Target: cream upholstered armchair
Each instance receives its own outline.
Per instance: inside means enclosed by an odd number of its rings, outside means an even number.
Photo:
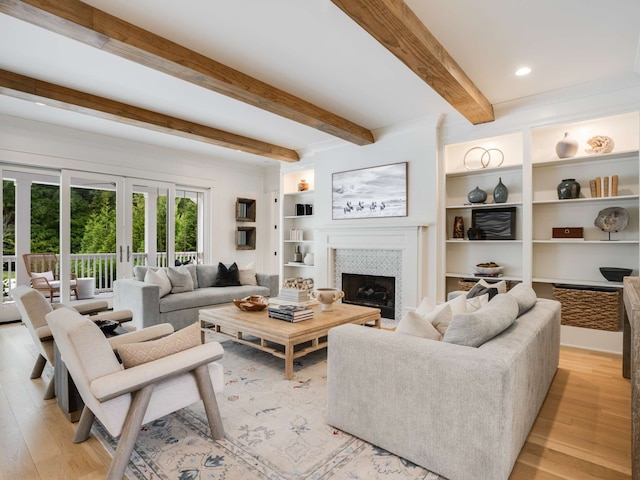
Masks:
[[[174,353],[126,368],[120,364],[111,346],[98,327],[88,319],[71,310],[61,308],[47,314],[46,318],[59,351],[85,405],[73,441],[77,443],[88,439],[93,420],[97,417],[112,436],[121,436],[106,478],[111,480],[122,479],[141,426],[156,419],[199,401],[203,401],[213,438],[224,438],[224,431],[214,391],[222,392],[223,386],[223,370],[221,365],[214,362],[223,356],[223,348],[217,341],[201,345],[199,323],[194,324],[155,342],[129,344],[121,343],[116,349],[126,365],[124,346],[132,347],[125,351],[134,359],[144,350],[144,345],[153,344],[149,352],[157,352],[167,348],[175,337]],[[185,334],[195,339],[192,344]],[[132,333],[113,338],[119,339]]]
[[[28,329],[38,353],[38,357],[31,373],[31,379],[40,378],[47,362],[54,367],[53,338],[50,329],[47,324],[45,316],[55,308],[39,291],[27,286],[17,286],[11,290],[11,294],[21,315],[22,321]],[[104,301],[93,301],[74,307],[80,314],[91,314],[108,310],[108,303]],[[48,399],[55,397],[53,376],[43,398]],[[94,319],[102,319],[102,316],[95,316]]]
[[[60,281],[57,276],[57,268],[58,258],[56,254],[52,253],[30,253],[23,254],[23,258],[27,272],[31,280],[31,286],[41,292],[49,296],[50,302],[53,302],[54,296],[60,292]],[[77,284],[75,274],[71,274],[70,287],[77,300],[78,298]]]

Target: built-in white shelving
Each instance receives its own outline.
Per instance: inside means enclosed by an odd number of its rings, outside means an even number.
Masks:
[[[579,286],[621,288],[622,283],[606,281],[599,272],[599,266],[631,268],[636,276],[640,265],[640,161],[639,150],[640,128],[638,111],[614,116],[554,125],[537,126],[509,134],[446,145],[444,149],[442,184],[444,195],[443,213],[446,219],[446,232],[442,239],[445,255],[443,266],[446,292],[456,289],[458,278],[473,278],[473,266],[478,263],[493,261],[504,266],[502,279],[530,282],[538,290],[547,292],[555,284],[567,284]],[[467,240],[473,210],[515,206],[516,212],[516,240]],[[630,214],[629,224],[623,231],[606,234],[593,224],[600,210],[614,206],[625,208]],[[468,170],[464,162],[465,154],[476,147],[504,156],[503,165],[493,167],[489,161],[484,169]],[[617,196],[593,197],[589,181],[598,177],[618,176]],[[587,140],[596,135],[607,135],[615,141],[615,148],[609,154],[586,154]],[[577,157],[562,159],[557,157],[555,147],[566,131],[579,142],[580,147]],[[563,179],[576,179],[582,185],[579,199],[558,200],[557,186]],[[560,240],[551,238],[553,227],[583,227],[584,240]],[[506,203],[496,205],[491,194],[499,179],[509,188],[509,197]],[[487,203],[481,205],[469,204],[467,194],[477,186],[488,193]],[[454,219],[459,216],[463,218],[465,234],[464,239],[453,238]]]

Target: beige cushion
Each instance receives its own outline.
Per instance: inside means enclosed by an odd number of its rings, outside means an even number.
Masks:
[[[256,271],[254,262],[252,262],[245,267],[239,267],[239,280],[242,285],[250,285],[254,286],[257,285]]]
[[[167,274],[166,270],[161,268],[156,271],[149,269],[145,272],[144,282],[147,283],[154,284],[159,286],[159,294],[160,298],[164,297],[171,292],[172,286],[171,282]]]
[[[192,291],[194,290],[194,284],[192,276],[189,270],[185,266],[181,266],[177,268],[170,267],[166,269],[167,275],[170,281],[172,286],[171,293],[180,293]]]
[[[125,368],[129,368],[149,362],[196,346],[201,344],[200,326],[197,322],[161,339],[144,342],[131,343],[118,346],[117,351]]]
[[[420,315],[417,311],[408,311],[399,322],[395,332],[404,334],[426,338],[438,341],[442,339],[442,333],[440,330],[446,331],[446,327],[450,323],[452,316],[452,312],[450,306],[446,303],[437,306],[437,307],[430,312],[424,315]]]

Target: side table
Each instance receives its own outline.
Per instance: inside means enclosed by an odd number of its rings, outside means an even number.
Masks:
[[[76,284],[78,295],[78,299],[86,299],[93,298],[95,294],[95,277],[82,277],[76,279]]]

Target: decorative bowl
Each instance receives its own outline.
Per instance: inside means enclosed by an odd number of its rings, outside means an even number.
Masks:
[[[244,311],[260,311],[265,309],[268,305],[268,299],[262,296],[257,295],[253,295],[240,299],[234,299],[233,302],[237,307]]]
[[[111,320],[95,320],[94,323],[100,328],[102,332],[106,334],[109,333],[113,333],[113,332],[119,325],[119,323]]]
[[[496,275],[502,272],[504,267],[498,265],[494,263],[489,263],[485,264],[479,264],[474,267],[475,273],[482,275]]]
[[[625,268],[611,267],[600,267],[599,269],[601,273],[605,278],[605,279],[609,281],[622,282],[624,276],[628,276],[632,274],[632,269]]]

